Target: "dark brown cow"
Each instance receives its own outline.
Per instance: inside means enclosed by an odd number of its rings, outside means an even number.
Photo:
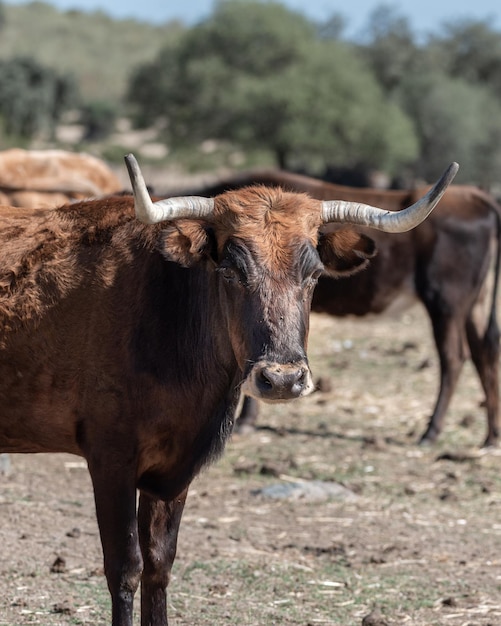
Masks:
[[[378,253],[365,272],[339,280],[322,275],[313,296],[312,310],[338,316],[380,314],[406,299],[410,302],[417,297],[425,307],[431,322],[440,364],[440,386],[437,400],[421,442],[433,442],[442,430],[444,417],[464,363],[469,353],[479,376],[486,397],[487,431],[484,446],[496,445],[499,435],[499,392],[498,387],[499,331],[496,315],[496,299],[499,271],[500,239],[500,207],[491,196],[475,187],[452,185],[446,192],[439,206],[429,219],[411,232],[392,235],[382,232],[372,233]],[[336,198],[347,201],[368,203],[396,211],[414,202],[425,190],[399,191],[354,188],[329,184],[317,179],[276,170],[256,170],[241,173],[210,187],[198,188],[193,193],[210,196],[251,184],[278,185],[292,191],[306,192],[317,199]],[[254,423],[258,413],[257,404],[247,398],[237,427]],[[493,285],[488,286],[489,270],[493,267]]]
[[[179,525],[190,482],[202,466],[219,456],[232,429],[235,409],[241,392],[269,402],[290,400],[310,393],[313,387],[306,354],[310,300],[318,277],[325,266],[334,272],[350,272],[365,266],[374,249],[371,239],[347,229],[324,235],[320,230],[331,221],[366,223],[392,231],[411,228],[428,214],[455,173],[454,165],[430,194],[400,215],[340,202],[320,202],[305,195],[259,186],[225,194],[213,199],[186,197],[152,203],[133,156],[127,158],[135,197],[111,197],[73,204],[57,209],[37,210],[3,207],[0,231],[0,452],[67,452],[85,457],[92,479],[106,575],[112,599],[112,626],[132,626],[133,597],[140,582],[142,625],[166,626],[166,590],[175,553]],[[136,489],[141,493],[136,514]]]

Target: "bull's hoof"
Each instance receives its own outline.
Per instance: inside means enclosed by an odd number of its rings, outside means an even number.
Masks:
[[[426,431],[421,437],[419,440],[418,445],[423,446],[430,446],[434,444],[435,443],[438,436],[438,433],[437,433],[433,431]]]
[[[496,436],[488,436],[482,445],[482,449],[494,448],[498,447],[499,443],[499,438]]]

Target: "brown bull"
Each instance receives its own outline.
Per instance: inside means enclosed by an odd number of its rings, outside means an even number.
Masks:
[[[466,358],[470,355],[484,389],[487,418],[487,432],[484,445],[495,445],[499,437],[499,391],[498,385],[499,331],[496,315],[496,300],[499,271],[500,239],[500,207],[491,196],[475,187],[452,185],[446,192],[436,211],[414,231],[393,235],[382,232],[371,233],[378,252],[365,272],[339,280],[322,275],[313,296],[312,310],[337,316],[378,314],[405,300],[418,299],[424,305],[431,322],[440,365],[440,384],[437,400],[421,442],[433,442],[442,430],[444,417]],[[317,179],[276,170],[257,170],[241,173],[213,185],[197,189],[193,193],[210,196],[251,184],[283,187],[291,191],[306,192],[317,199],[336,198],[341,200],[368,203],[396,212],[415,201],[425,190],[399,191],[354,188],[326,183]],[[257,417],[257,404],[247,397],[238,425],[253,424]],[[488,291],[489,268],[493,268],[493,287]]]
[[[202,466],[219,456],[231,431],[240,391],[269,402],[289,400],[309,394],[313,387],[306,354],[310,303],[317,278],[326,267],[333,272],[351,272],[364,267],[375,248],[368,237],[346,229],[327,234],[321,230],[331,222],[362,223],[393,231],[411,228],[428,214],[454,175],[454,166],[428,195],[400,215],[341,202],[321,202],[308,196],[260,186],[227,193],[213,199],[188,197],[152,202],[133,156],[127,158],[135,197],[109,197],[49,210],[32,210],[3,207],[0,231],[0,452],[69,452],[86,458],[92,479],[107,580],[112,599],[112,626],[132,626],[135,589],[141,584],[141,623],[145,626],[166,626],[166,590],[175,554],[178,530],[189,485]],[[141,492],[136,510],[136,490]]]
[[[60,206],[68,201],[115,193],[121,190],[122,186],[118,178],[105,163],[96,157],[85,153],[76,153],[60,150],[26,150],[15,148],[0,152],[0,204],[31,208],[48,208]]]

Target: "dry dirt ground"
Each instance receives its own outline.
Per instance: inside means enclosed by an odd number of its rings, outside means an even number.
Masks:
[[[264,407],[256,432],[234,436],[221,460],[203,473],[193,484],[184,515],[169,596],[169,615],[172,626],[238,625],[243,626],[295,625],[388,626],[500,626],[501,620],[501,459],[497,451],[480,453],[478,446],[484,438],[485,424],[480,386],[468,363],[447,416],[445,431],[436,446],[423,448],[415,444],[431,410],[437,387],[437,361],[427,318],[418,305],[400,317],[344,321],[313,315],[309,353],[315,375],[327,378],[332,388],[290,405]],[[109,625],[110,611],[90,483],[84,462],[67,455],[13,455],[11,473],[0,478],[0,625]],[[320,487],[340,487],[326,494]]]

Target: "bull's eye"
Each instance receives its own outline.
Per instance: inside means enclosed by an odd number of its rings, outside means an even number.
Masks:
[[[315,287],[321,274],[322,274],[322,269],[319,269],[314,271],[311,275],[306,278],[304,282],[304,286],[307,288],[311,288]]]
[[[237,272],[232,268],[228,266],[220,266],[217,271],[223,278],[226,282],[231,283],[242,283],[241,279]]]
[[[323,272],[323,268],[320,268],[314,271],[311,278],[316,281],[317,281],[322,274]]]

